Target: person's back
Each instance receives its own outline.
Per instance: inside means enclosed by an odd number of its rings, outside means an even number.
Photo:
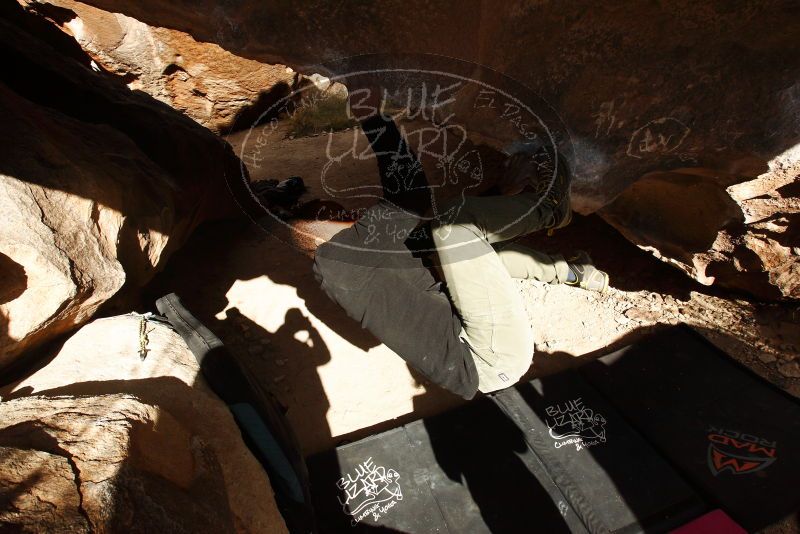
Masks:
[[[324,291],[354,319],[434,383],[468,399],[478,391],[488,392],[514,385],[530,367],[534,350],[533,335],[521,296],[512,278],[531,278],[550,283],[563,283],[603,292],[608,285],[608,276],[592,266],[585,252],[571,259],[537,252],[513,242],[514,238],[542,229],[560,228],[570,222],[569,188],[570,178],[565,162],[551,149],[534,149],[511,156],[500,190],[513,194],[463,198],[453,220],[430,219],[432,194],[420,162],[409,148],[393,121],[381,113],[380,89],[366,88],[350,93],[350,112],[358,119],[376,158],[385,197],[316,250],[314,272]],[[439,283],[419,251],[432,251],[444,284]]]

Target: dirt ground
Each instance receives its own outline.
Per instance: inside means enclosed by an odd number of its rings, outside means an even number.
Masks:
[[[285,405],[305,453],[309,454],[418,418],[444,411],[464,401],[418,377],[405,363],[352,320],[320,290],[311,273],[311,260],[251,223],[240,222],[208,223],[197,231],[188,244],[171,259],[165,271],[147,288],[146,302],[168,291],[176,291],[190,308],[270,386]],[[597,216],[576,217],[571,225],[549,237],[540,233],[522,241],[538,249],[553,251],[588,250],[598,266],[611,274],[611,289],[604,295],[531,281],[519,281],[536,339],[536,351],[529,377],[545,375],[577,365],[626,344],[656,328],[672,324],[686,323],[750,368],[792,394],[800,397],[800,331],[797,327],[800,311],[797,305],[756,303],[702,286],[631,244]],[[244,158],[254,179],[302,176],[310,190],[304,198],[321,198],[331,191],[321,185],[320,170],[331,153],[342,153],[359,134],[350,130],[327,136],[287,139],[277,134],[259,149],[258,160],[247,156],[253,141],[245,146]],[[334,167],[325,178],[343,189],[378,182],[374,160],[354,160]],[[350,210],[375,200],[341,198],[341,204]],[[246,131],[228,139],[240,152]]]

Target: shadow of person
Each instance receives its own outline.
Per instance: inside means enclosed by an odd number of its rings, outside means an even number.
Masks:
[[[273,334],[234,307],[225,310],[225,318],[217,321],[214,327],[230,352],[251,372],[256,380],[275,395],[283,406],[287,407],[286,415],[302,446],[304,455],[311,454],[329,446],[333,439],[327,416],[330,405],[318,372],[319,367],[329,362],[331,358],[329,350],[311,321],[297,308],[291,308],[286,312],[283,323]]]
[[[255,368],[254,372],[270,386],[289,409],[289,419],[298,425],[297,433],[308,455],[334,445],[326,415],[331,406],[317,369],[331,360],[330,350],[318,329],[319,321],[349,344],[365,352],[381,343],[349,316],[321,290],[311,271],[311,259],[249,222],[240,220],[210,222],[200,226],[183,249],[177,251],[165,269],[143,290],[144,302],[152,302],[166,293],[177,292],[187,307],[234,351]],[[243,307],[248,304],[247,316],[231,306]],[[240,291],[243,286],[248,288],[245,296]],[[283,323],[278,318],[284,312]]]
[[[296,289],[298,298],[302,300],[308,311],[349,343],[364,351],[381,345],[380,341],[351,317],[323,291],[312,273],[313,259],[303,253],[293,243],[288,243],[258,227],[251,227],[249,237],[257,241],[261,250],[270,251],[267,257],[271,257],[274,261],[262,264],[262,273],[276,283],[290,286]]]
[[[380,345],[379,341],[350,317],[322,291],[312,274],[312,259],[298,251],[293,245],[280,240],[249,221],[241,219],[205,223],[196,230],[185,245],[173,255],[166,270],[159,274],[145,289],[144,295],[147,300],[154,300],[163,294],[173,290],[179,293],[188,305],[204,314],[203,319],[211,319],[229,306],[228,293],[236,281],[249,281],[264,277],[277,284],[292,287],[309,312],[351,344],[365,351]],[[265,293],[264,298],[268,299],[270,295]]]

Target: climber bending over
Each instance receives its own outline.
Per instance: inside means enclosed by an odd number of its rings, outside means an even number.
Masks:
[[[533,334],[515,278],[532,278],[549,283],[563,283],[601,292],[606,289],[609,276],[593,267],[586,252],[566,261],[561,255],[547,255],[511,242],[515,238],[538,230],[564,227],[571,219],[569,195],[570,177],[562,158],[554,158],[549,150],[516,154],[509,159],[505,175],[500,182],[500,190],[515,194],[481,197],[467,197],[453,221],[428,223],[432,202],[422,165],[404,141],[393,121],[380,113],[380,93],[373,89],[368,98],[355,105],[351,95],[351,112],[358,120],[376,156],[385,197],[363,214],[353,225],[339,232],[316,250],[314,272],[324,291],[352,317],[431,381],[467,399],[477,391],[490,392],[515,384],[530,367],[534,350]],[[446,289],[442,292],[423,257],[416,252],[434,246]]]

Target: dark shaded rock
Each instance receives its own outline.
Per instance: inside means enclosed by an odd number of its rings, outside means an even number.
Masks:
[[[143,93],[130,91],[119,78],[93,69],[91,60],[71,38],[38,16],[6,2],[0,10],[0,52],[7,61],[0,77],[0,107],[3,117],[0,133],[0,205],[5,219],[0,231],[0,252],[18,267],[14,275],[0,278],[0,292],[5,296],[0,306],[0,368],[28,350],[87,321],[98,308],[112,299],[124,307],[201,221],[237,213],[227,188],[225,175],[240,174],[239,161],[228,144],[177,111]]]
[[[725,199],[728,187],[754,182],[790,188],[784,173],[800,160],[794,148],[800,140],[800,7],[788,0],[763,0],[749,5],[717,0],[700,4],[686,0],[671,3],[517,2],[501,4],[479,0],[437,3],[411,1],[327,3],[309,0],[287,4],[247,1],[231,4],[215,0],[160,2],[133,0],[91,0],[90,4],[129,15],[152,25],[179,29],[245,57],[336,75],[343,74],[356,63],[340,59],[367,53],[440,55],[417,62],[420,69],[441,65],[449,57],[484,65],[514,78],[530,89],[551,129],[556,130],[574,171],[573,205],[582,214],[598,211],[631,239],[705,283],[715,282],[767,299],[797,296],[797,252],[783,242],[796,233],[797,193],[779,193],[768,187],[762,193],[778,202],[768,210],[774,227],[762,227],[766,219],[749,212],[758,208],[756,197]],[[518,135],[499,120],[507,110],[475,109],[473,89],[458,94],[462,121],[470,138],[501,149]],[[490,81],[496,77],[487,70],[474,69],[474,76]],[[645,185],[626,191],[630,185],[645,177]],[[656,202],[663,193],[671,197],[666,205]],[[371,67],[386,67],[386,56]]]

